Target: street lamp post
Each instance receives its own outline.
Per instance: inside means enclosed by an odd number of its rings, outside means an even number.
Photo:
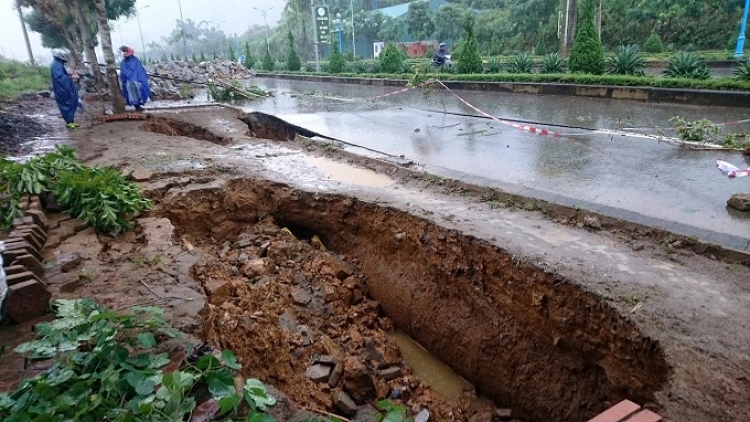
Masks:
[[[188,51],[184,30],[184,22],[182,10],[181,5],[181,0],[178,0],[178,5],[180,14],[181,26],[181,33],[183,40],[183,44],[185,52],[185,59],[187,60],[188,55]]]
[[[140,11],[149,7],[149,5],[146,5],[136,10],[136,14],[139,30],[139,32],[142,44],[142,54],[146,54],[146,50],[144,40],[142,33],[140,19]]]
[[[738,35],[736,50],[734,56],[735,58],[739,58],[743,57],[745,39],[745,35],[747,24],[748,16],[748,12],[750,8],[750,0],[745,0],[744,10],[741,25],[739,36]]]
[[[343,43],[342,28],[342,24],[341,13],[337,12],[336,17],[337,17],[338,29],[338,45],[339,53],[343,51],[342,41]]]
[[[352,48],[353,56],[356,57],[356,52],[355,33],[355,29],[354,25],[355,25],[354,17],[354,13],[353,0],[350,0],[351,12],[352,37]]]
[[[269,37],[268,32],[267,15],[267,11],[273,9],[273,6],[265,9],[256,8],[258,7],[254,7],[252,8],[260,12],[261,12],[264,18],[265,30],[267,49],[267,50],[270,55]]]

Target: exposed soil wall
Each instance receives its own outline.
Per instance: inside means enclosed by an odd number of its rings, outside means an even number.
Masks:
[[[671,371],[657,342],[643,336],[636,327],[595,295],[556,275],[521,260],[487,242],[446,229],[396,209],[379,206],[336,195],[323,195],[300,191],[266,181],[238,180],[228,182],[226,188],[196,187],[166,195],[158,212],[171,220],[179,232],[218,241],[231,238],[266,215],[271,215],[282,225],[294,224],[293,229],[318,233],[325,245],[361,267],[369,293],[378,301],[389,317],[410,335],[476,385],[497,403],[520,411],[535,421],[585,420],[605,408],[608,402],[626,398],[644,402],[653,401],[653,394],[662,388]]]

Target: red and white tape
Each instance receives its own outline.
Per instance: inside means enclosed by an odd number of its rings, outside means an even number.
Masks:
[[[482,115],[498,122],[504,125],[525,131],[529,133],[546,136],[547,135],[551,135],[557,137],[563,136],[558,132],[536,127],[519,124],[500,119],[485,112],[471,104],[455,93],[440,80],[435,81],[444,88],[461,102]]]

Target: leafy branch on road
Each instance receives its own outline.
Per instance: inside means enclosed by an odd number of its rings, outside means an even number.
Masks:
[[[678,135],[683,141],[694,142],[718,145],[730,148],[745,148],[750,146],[750,140],[746,134],[732,133],[727,134],[722,132],[720,126],[705,118],[693,121],[687,121],[683,118],[679,116],[674,116],[669,121],[674,127]]]
[[[36,325],[36,339],[16,347],[16,352],[27,354],[30,359],[55,359],[55,363],[43,373],[22,383],[15,392],[0,394],[0,419],[8,422],[69,420],[84,421],[178,421],[205,411],[210,420],[212,413],[227,417],[238,415],[242,411],[249,414],[247,421],[272,421],[265,411],[277,401],[268,394],[264,385],[258,379],[247,379],[239,393],[234,384],[234,371],[242,368],[231,351],[223,350],[218,357],[205,348],[197,348],[173,370],[166,370],[172,362],[167,353],[155,353],[160,341],[178,335],[166,325],[162,309],[154,307],[133,307],[134,313],[122,315],[98,305],[91,299],[73,300],[59,300],[55,303],[57,318],[53,321]],[[207,402],[213,406],[196,406],[196,395],[202,389],[207,390],[211,398]]]
[[[0,159],[0,228],[10,228],[15,218],[21,217],[21,198],[25,195],[51,194],[55,196],[56,201],[67,208],[68,213],[103,232],[107,232],[117,229],[130,229],[130,223],[126,220],[126,216],[139,211],[151,209],[151,202],[142,196],[139,188],[134,183],[127,181],[119,170],[111,168],[89,167],[83,165],[77,160],[75,149],[57,145],[55,151],[35,157],[24,163],[17,162],[6,159]]]

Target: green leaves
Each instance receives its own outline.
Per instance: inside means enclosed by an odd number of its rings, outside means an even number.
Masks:
[[[262,382],[256,379],[247,379],[243,389],[244,393],[244,398],[248,405],[254,410],[265,411],[268,406],[273,406],[276,402],[275,398],[267,393],[266,387],[262,383]]]
[[[27,162],[22,164],[4,160],[0,161],[0,226],[9,227],[14,219],[20,215],[19,197],[26,194],[36,195],[50,192],[55,195],[58,202],[67,207],[70,214],[101,231],[107,232],[117,228],[128,229],[129,225],[125,219],[126,215],[142,210],[151,208],[151,202],[142,196],[137,186],[131,182],[125,180],[119,170],[107,168],[85,167],[77,161],[74,148],[58,146],[54,151],[31,159]]]
[[[181,366],[185,369],[165,373],[161,369],[171,361],[167,353],[148,353],[160,342],[154,332],[165,332],[163,309],[152,307],[136,307],[133,314],[117,314],[98,305],[91,299],[59,300],[55,302],[57,320],[36,325],[37,338],[18,347],[19,351],[39,357],[57,357],[57,362],[45,372],[25,382],[12,394],[0,394],[0,421],[55,421],[59,420],[94,421],[106,420],[129,421],[173,421],[186,420],[197,406],[192,393],[200,384],[207,388],[222,415],[235,416],[243,405],[250,406],[251,421],[273,421],[262,412],[277,402],[258,379],[248,380],[240,394],[235,387],[233,371],[242,368],[231,350],[223,350],[218,358],[210,354],[203,355],[193,366],[186,362]]]
[[[137,338],[141,345],[146,348],[150,348],[155,347],[157,343],[155,338],[152,333],[147,332],[137,333]]]
[[[607,59],[607,72],[612,74],[629,75],[635,75],[640,76],[644,75],[645,61],[637,45],[619,45],[614,51],[614,55]]]
[[[704,80],[710,78],[710,74],[704,60],[694,52],[681,52],[676,54],[670,59],[667,67],[663,73],[663,75],[669,78],[686,78]]]

